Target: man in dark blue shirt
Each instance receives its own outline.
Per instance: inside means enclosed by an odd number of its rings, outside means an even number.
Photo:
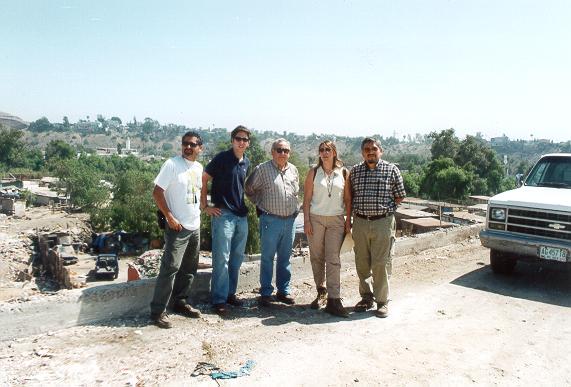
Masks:
[[[217,154],[205,168],[202,178],[201,201],[201,208],[208,215],[212,217],[212,262],[213,266],[211,282],[211,301],[216,312],[223,315],[226,311],[228,304],[235,306],[240,306],[244,303],[236,297],[236,291],[240,267],[243,261],[248,232],[247,214],[248,210],[244,201],[244,185],[246,174],[250,164],[248,158],[244,154],[250,143],[250,130],[240,125],[231,132],[232,148]],[[212,179],[211,200],[213,206],[209,206],[207,201],[208,183]]]

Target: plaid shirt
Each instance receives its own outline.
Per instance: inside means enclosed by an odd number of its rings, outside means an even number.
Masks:
[[[299,184],[299,177],[297,169],[294,165],[288,162],[284,170],[279,170],[272,159],[256,166],[251,175],[247,178],[245,186],[245,193],[256,206],[265,212],[275,215],[282,216],[290,216],[298,212],[299,206],[298,200]]]
[[[380,160],[374,169],[369,169],[365,162],[359,164],[352,169],[350,173],[350,179],[352,191],[352,207],[353,213],[366,216],[376,216],[395,212],[397,207],[395,202],[395,198],[404,198],[406,194],[404,187],[403,180],[399,170],[394,164]]]

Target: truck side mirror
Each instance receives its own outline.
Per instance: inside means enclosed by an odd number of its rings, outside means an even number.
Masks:
[[[516,175],[516,187],[518,188],[522,186],[523,184],[523,179],[524,175],[520,173],[519,173],[517,174]]]

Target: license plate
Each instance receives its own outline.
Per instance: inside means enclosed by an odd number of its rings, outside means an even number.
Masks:
[[[568,251],[565,249],[556,248],[544,246],[540,246],[539,253],[540,258],[548,260],[551,260],[563,262],[567,262],[567,255]]]

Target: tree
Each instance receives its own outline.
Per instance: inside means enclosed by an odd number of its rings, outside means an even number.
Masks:
[[[24,133],[20,130],[14,129],[6,129],[0,125],[0,164],[3,164],[7,168],[25,166],[25,159],[24,154],[25,146],[22,139]]]
[[[70,125],[69,120],[67,116],[64,116],[63,119],[63,127],[67,130],[71,129],[70,128]]]
[[[421,185],[421,196],[441,200],[464,198],[459,194],[469,192],[469,177],[464,171],[457,167],[451,158],[439,158],[432,161],[425,167],[424,174]],[[464,187],[458,186],[464,183]]]
[[[134,169],[129,169],[116,175],[114,182],[113,193],[113,199],[109,207],[109,226],[116,230],[123,230],[128,232],[147,233],[152,237],[156,238],[160,233],[156,220],[156,215],[154,201],[152,195],[152,191],[154,176],[153,172]]]
[[[28,129],[32,132],[47,132],[53,130],[54,127],[46,117],[41,117],[41,118],[31,123],[30,124]]]
[[[61,140],[52,140],[47,144],[45,151],[45,157],[47,162],[53,163],[58,161],[70,159],[74,157],[76,153],[73,147],[72,147],[67,143]]]
[[[452,127],[451,129],[443,130],[439,133],[435,132],[431,132],[429,136],[433,141],[431,147],[432,160],[435,160],[439,158],[449,158],[454,159],[458,150],[460,143],[458,139],[455,135],[455,131]]]
[[[246,245],[246,252],[249,254],[255,254],[261,252],[261,243],[259,233],[259,220],[255,206],[248,198],[244,198],[248,209],[248,213],[247,217],[248,221],[248,239]],[[251,165],[249,173],[251,173],[256,166],[268,160],[269,156],[264,151],[255,135],[250,135],[250,144],[247,155],[250,160]]]
[[[115,122],[119,125],[123,124],[122,123],[122,120],[118,117],[116,116],[112,116],[110,120]]]
[[[478,194],[491,195],[500,192],[500,188],[504,174],[504,170],[497,155],[481,137],[467,135],[465,139],[461,141],[454,160],[457,165],[465,170],[473,173],[476,178],[475,184],[473,185],[474,193]]]
[[[69,159],[64,161],[59,164],[56,174],[64,184],[67,193],[70,197],[70,202],[72,206],[82,209],[91,214],[104,207],[108,202],[110,198],[110,193],[108,187],[101,183],[102,177],[102,173],[90,163],[92,157],[85,157],[78,159]]]
[[[405,189],[407,196],[418,196],[420,191],[420,187],[422,180],[422,175],[418,173],[410,172],[402,172],[403,181]]]

